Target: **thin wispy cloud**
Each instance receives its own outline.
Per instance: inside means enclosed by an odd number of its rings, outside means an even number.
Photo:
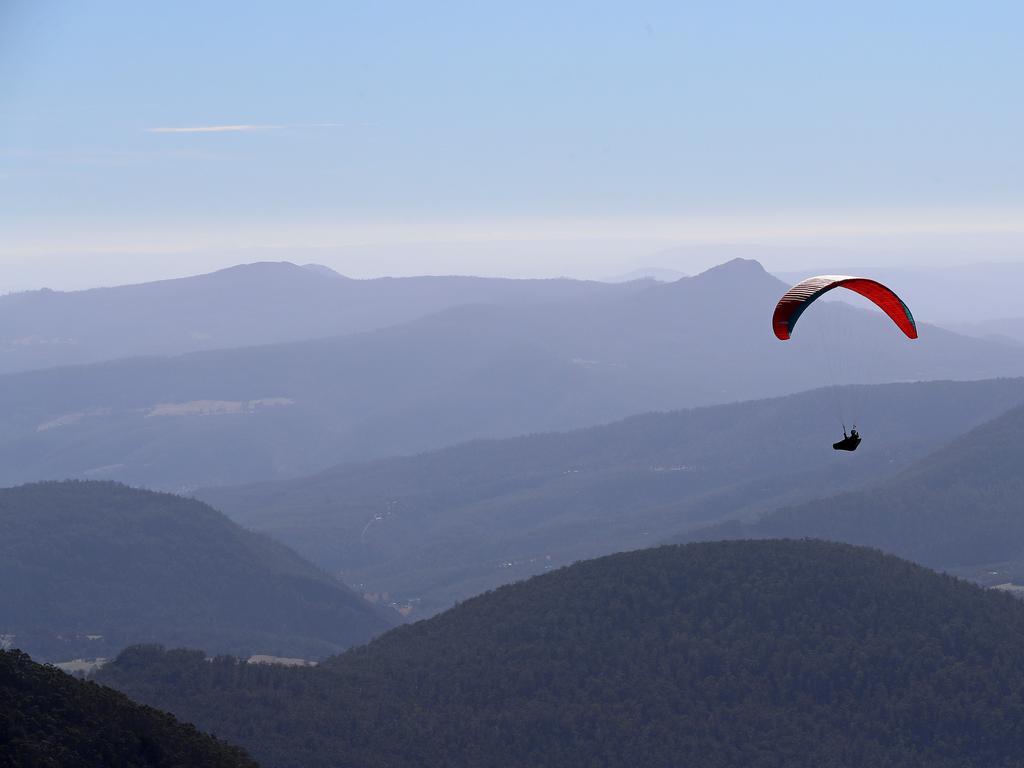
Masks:
[[[231,124],[229,125],[193,126],[177,127],[161,127],[149,128],[147,132],[154,133],[214,133],[237,132],[248,132],[266,130],[270,130],[283,127],[276,125],[238,124]]]
[[[194,126],[158,127],[146,129],[150,133],[172,134],[191,133],[217,133],[250,132],[286,129],[333,128],[345,127],[344,123],[323,122],[325,123],[291,124],[237,124]]]

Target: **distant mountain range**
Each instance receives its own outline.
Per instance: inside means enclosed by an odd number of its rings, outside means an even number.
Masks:
[[[228,745],[167,714],[133,702],[122,694],[105,687],[75,679],[54,668],[34,663],[23,653],[0,650],[0,765],[12,767],[45,766],[122,766],[136,768],[180,768],[184,766],[203,766],[211,768],[256,768],[256,764],[239,748]]]
[[[350,280],[321,265],[298,266],[285,262],[264,262],[238,266],[198,276],[140,284],[71,292],[40,290],[0,296],[0,374],[141,355],[170,355],[198,351],[294,341],[366,331],[407,322],[432,313],[467,303],[490,303],[514,306],[636,293],[644,283],[615,286],[603,283],[564,279],[518,280],[465,277],[423,277]]]
[[[1018,693],[1024,686],[1024,603],[874,551],[823,542],[747,541],[658,548],[621,554],[582,563],[474,598],[432,619],[402,627],[311,670],[257,668],[225,659],[206,661],[202,653],[133,648],[99,673],[100,680],[244,746],[265,765],[280,768],[469,766],[705,766],[709,768],[776,768],[780,766],[1018,766],[1024,750],[1024,703]]]
[[[687,274],[677,270],[666,268],[649,267],[636,269],[627,273],[606,278],[604,281],[612,283],[622,283],[637,280],[648,279],[655,280],[659,282],[673,282],[688,276]]]
[[[786,504],[863,486],[896,473],[962,433],[1024,401],[1024,380],[938,382],[854,388],[849,397],[860,402],[865,416],[865,442],[855,455],[837,454],[829,446],[839,435],[828,389],[777,399],[634,417],[609,425],[569,432],[469,443],[416,456],[342,465],[320,474],[295,480],[199,491],[199,496],[246,527],[266,531],[332,572],[340,572],[355,589],[407,603],[415,616],[428,615],[485,590],[581,559],[648,545],[721,519],[746,519]]]
[[[149,642],[206,647],[212,652],[318,658],[366,641],[397,623],[399,615],[370,604],[284,546],[267,537],[247,531],[201,502],[132,489],[111,483],[67,482],[40,484],[0,490],[0,585],[0,639],[5,647],[16,647],[49,661],[112,656],[129,644]]]
[[[1024,344],[1024,316],[1016,316],[997,319],[978,321],[965,320],[960,322],[952,322],[948,324],[949,328],[961,334],[1019,345]]]
[[[1019,350],[922,326],[920,340],[910,343],[883,316],[831,302],[812,309],[804,321],[807,331],[782,344],[769,330],[772,308],[786,286],[753,262],[738,260],[678,282],[597,293],[582,290],[575,298],[524,305],[479,304],[459,306],[391,328],[330,339],[196,353],[170,358],[143,358],[0,376],[0,484],[63,478],[111,479],[173,491],[305,475],[344,461],[411,454],[463,441],[569,429],[612,421],[632,414],[786,394],[827,384],[1024,375],[1024,347]],[[842,379],[823,359],[819,329],[833,322],[851,327],[864,352],[847,360]],[[300,269],[304,280],[339,282]]]
[[[430,314],[466,304],[491,304],[522,308],[584,299],[605,300],[628,297],[651,288],[656,281],[675,282],[687,275],[669,268],[643,268],[599,282],[568,279],[524,280],[451,276],[433,276],[358,280],[345,277],[319,264],[296,265],[284,261],[244,264],[203,275],[131,285],[66,292],[44,289],[0,296],[0,374],[143,355],[174,355],[196,351],[298,341],[366,331],[407,323]],[[821,267],[818,272],[865,273],[889,283],[908,301],[920,320],[979,336],[1005,334],[1020,340],[1018,302],[1005,287],[1024,280],[1024,264],[985,264],[966,267]],[[792,283],[808,275],[804,272],[779,272],[782,283]]]
[[[861,490],[778,509],[753,522],[723,524],[685,538],[715,539],[722,538],[814,537],[874,546],[935,568],[952,571],[991,584],[1016,580],[1024,582],[1024,420],[1024,408],[1018,407],[989,421],[917,461],[894,477]]]

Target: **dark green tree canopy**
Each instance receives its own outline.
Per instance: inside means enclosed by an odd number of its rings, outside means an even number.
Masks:
[[[255,768],[256,764],[241,749],[228,745],[165,713],[134,703],[121,693],[94,683],[77,680],[54,668],[36,664],[25,654],[15,651],[0,651],[0,766],[24,768],[55,768],[59,766],[116,766],[120,768]]]
[[[224,658],[208,663],[200,653],[136,648],[101,673],[103,680],[247,746],[264,764],[278,766],[563,766],[568,765],[750,767],[787,766],[1016,766],[1024,763],[1024,604],[876,551],[816,541],[734,541],[641,550],[588,561],[477,597],[427,621],[398,628],[313,670],[260,669]]]

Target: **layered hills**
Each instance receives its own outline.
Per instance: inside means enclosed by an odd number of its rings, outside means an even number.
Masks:
[[[285,262],[266,262],[242,265],[193,277],[73,292],[33,291],[0,296],[0,373],[99,361],[135,355],[169,355],[194,351],[294,341],[371,330],[405,322],[458,305],[475,302],[528,306],[545,301],[569,301],[588,296],[628,295],[642,289],[644,283],[616,286],[595,282],[568,280],[517,280],[462,277],[424,277],[353,280],[318,265],[299,266]]]
[[[667,547],[619,554],[576,565],[474,598],[432,619],[398,629],[311,670],[256,668],[223,658],[208,662],[201,653],[139,648],[127,652],[101,672],[101,680],[245,746],[266,766],[422,766],[702,765],[712,768],[794,765],[1018,766],[1024,746],[1024,706],[1018,694],[1024,683],[1024,603],[871,550],[813,541],[742,541]]]
[[[415,616],[428,615],[484,590],[589,557],[645,546],[724,519],[748,518],[793,503],[879,482],[964,432],[1024,401],[1024,381],[938,382],[850,388],[837,394],[860,404],[866,441],[855,455],[836,454],[829,446],[839,435],[832,403],[837,393],[828,389],[775,399],[633,417],[608,425],[569,432],[470,443],[416,456],[348,464],[299,480],[200,491],[199,496],[243,525],[272,534],[331,572],[341,572],[355,589],[405,604]]]
[[[20,648],[43,660],[110,657],[129,644],[153,642],[204,647],[213,652],[319,658],[370,639],[394,624],[398,614],[372,606],[335,579],[268,537],[247,531],[201,502],[138,490],[108,482],[52,482],[0,490],[0,618],[0,633],[5,645]]]
[[[1024,579],[1024,462],[1024,408],[1018,407],[989,421],[916,462],[891,479],[860,490],[785,507],[751,522],[724,525],[700,532],[699,538],[746,537],[816,537],[874,546],[930,566],[969,575],[987,583]]]
[[[306,475],[344,461],[412,454],[460,442],[590,426],[641,413],[779,395],[837,382],[824,362],[815,318],[853,326],[864,354],[853,358],[843,382],[861,383],[1024,374],[1024,351],[923,326],[920,339],[912,343],[892,328],[887,318],[836,302],[819,302],[802,319],[810,331],[781,344],[770,331],[771,310],[786,286],[753,262],[738,260],[675,283],[648,285],[641,291],[536,303],[530,307],[481,304],[460,306],[401,325],[365,333],[304,342],[194,353],[177,357],[134,359],[0,376],[0,484],[63,478],[111,479],[173,491]]]
[[[166,714],[135,703],[122,694],[102,686],[74,679],[54,668],[36,664],[25,654],[14,651],[0,651],[0,765],[39,768],[50,766],[122,766],[126,768],[178,768],[182,766],[208,766],[212,768],[255,768],[256,764],[241,749],[225,744]]]

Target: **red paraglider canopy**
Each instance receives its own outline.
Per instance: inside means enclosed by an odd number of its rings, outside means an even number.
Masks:
[[[835,288],[842,287],[863,295],[881,308],[909,338],[914,339],[918,336],[915,321],[909,309],[899,297],[890,289],[876,281],[866,278],[838,275],[823,275],[805,279],[787,291],[779,301],[773,315],[773,329],[776,336],[781,340],[789,339],[800,315],[814,301],[825,293]]]

